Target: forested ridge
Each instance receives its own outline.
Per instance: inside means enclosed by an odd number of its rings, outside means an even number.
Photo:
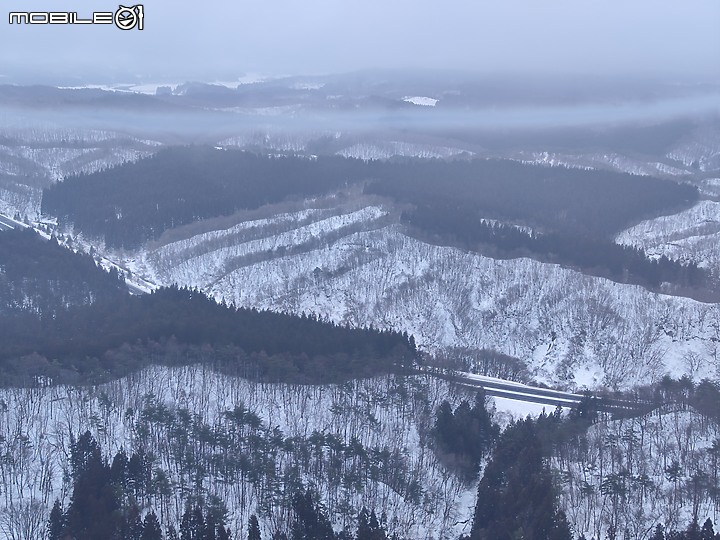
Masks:
[[[527,257],[577,268],[591,275],[608,278],[616,282],[629,283],[655,288],[666,282],[680,287],[691,288],[703,288],[710,292],[716,288],[715,279],[712,273],[693,262],[685,263],[669,259],[665,256],[655,259],[648,258],[644,251],[633,246],[621,245],[598,236],[560,232],[539,233],[488,221],[478,216],[475,211],[441,207],[437,205],[424,204],[416,209],[402,213],[402,220],[410,226],[410,233],[426,241],[450,244],[471,251],[479,251],[491,256],[503,258]]]
[[[562,231],[608,238],[634,222],[689,206],[698,199],[697,187],[650,177],[595,170],[586,170],[528,165],[506,160],[436,160],[402,159],[369,162],[335,156],[321,156],[312,159],[296,156],[265,156],[237,150],[220,150],[204,147],[170,147],[146,159],[91,174],[71,177],[46,189],[43,195],[43,211],[70,221],[78,229],[105,237],[110,245],[134,245],[159,236],[163,230],[199,219],[228,214],[240,209],[254,208],[289,197],[302,198],[361,181],[372,180],[365,191],[394,198],[400,201],[442,210],[471,211],[479,217],[503,220],[526,225],[544,231]]]
[[[198,220],[230,214],[241,209],[252,209],[289,198],[303,198],[326,193],[354,183],[366,182],[365,193],[387,197],[406,209],[400,219],[421,239],[508,258],[524,256],[574,267],[593,275],[655,288],[665,282],[687,289],[714,289],[713,276],[693,264],[684,264],[664,258],[651,261],[640,249],[614,244],[613,235],[639,220],[686,208],[699,199],[696,187],[655,178],[604,171],[538,166],[500,160],[434,160],[400,159],[370,162],[335,156],[322,156],[311,159],[295,156],[263,156],[246,152],[200,147],[167,148],[148,158],[93,174],[74,176],[43,191],[43,212],[59,216],[61,224],[72,224],[75,229],[103,239],[109,247],[135,248],[158,237],[166,230]]]
[[[393,371],[412,361],[415,354],[414,340],[406,334],[372,329],[353,329],[320,320],[312,314],[299,316],[220,305],[199,291],[175,287],[161,289],[149,295],[131,296],[117,271],[107,272],[97,266],[92,256],[73,252],[29,230],[0,232],[0,373],[4,385],[32,384],[38,377],[56,382],[95,383],[126,374],[152,363],[180,364],[203,362],[231,372],[262,380],[306,382],[326,382]]]
[[[0,237],[0,313],[31,311],[37,315],[49,318],[71,305],[84,305],[96,300],[114,301],[128,293],[125,284],[118,272],[109,273],[98,269],[92,255],[73,252],[61,246],[54,239],[46,240],[30,229],[1,232]]]
[[[522,164],[513,161],[497,160],[458,160],[449,162],[437,160],[404,160],[382,164],[376,180],[368,186],[367,191],[392,197],[403,201],[463,212],[471,212],[480,217],[508,221],[546,231],[559,231],[607,237],[621,230],[633,222],[654,215],[689,206],[698,199],[697,187],[651,177],[597,170],[585,170]]]
[[[452,173],[448,175],[437,162],[430,161],[422,166],[413,160],[401,165],[409,170],[369,183],[366,192],[390,197],[413,206],[402,214],[402,221],[410,227],[410,232],[426,241],[452,245],[502,258],[525,257],[574,267],[592,275],[655,288],[665,281],[679,287],[713,290],[716,286],[712,274],[693,263],[683,264],[663,257],[651,261],[641,249],[616,244],[613,240],[614,234],[645,217],[686,207],[697,201],[698,193],[694,186],[648,177],[594,170],[582,171],[560,167],[529,166],[511,162],[489,160],[480,162],[453,162],[446,165]]]
[[[305,382],[327,382],[394,371],[414,358],[414,342],[407,334],[371,329],[353,329],[318,320],[315,316],[298,316],[219,305],[199,291],[169,287],[141,296],[128,296],[108,302],[99,301],[87,306],[70,308],[52,318],[40,318],[27,313],[1,316],[0,367],[6,383],[27,382],[29,378],[41,376],[64,382],[95,383],[128,373],[151,363],[181,364],[199,361],[262,380]]]
[[[71,222],[77,229],[103,238],[109,247],[136,248],[149,239],[157,239],[164,230],[202,219],[230,214],[240,209],[252,209],[290,197],[303,198],[341,187],[347,182],[357,182],[365,177],[369,169],[365,162],[337,157],[319,157],[313,160],[289,156],[264,156],[233,150],[221,150],[205,147],[174,147],[165,149],[150,157],[137,162],[107,169],[97,173],[72,177],[45,190],[43,194],[42,212],[59,216],[61,222]]]

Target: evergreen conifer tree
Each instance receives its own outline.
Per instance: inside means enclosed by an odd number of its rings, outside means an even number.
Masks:
[[[665,540],[664,530],[663,529],[662,525],[658,524],[657,524],[652,537],[651,536],[651,540]]]
[[[152,511],[147,513],[143,521],[141,540],[162,540],[162,530],[158,519],[155,513]]]
[[[261,540],[261,533],[257,517],[255,514],[250,516],[248,526],[248,540]]]
[[[704,523],[700,535],[701,540],[715,540],[715,535],[714,528],[712,520],[709,517]]]
[[[66,524],[65,516],[60,501],[56,499],[50,514],[48,524],[48,540],[62,540],[63,534],[65,530]]]

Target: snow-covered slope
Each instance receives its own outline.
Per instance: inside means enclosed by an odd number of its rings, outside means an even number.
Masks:
[[[525,163],[585,169],[609,169],[630,174],[674,177],[691,174],[691,171],[680,166],[661,162],[635,158],[613,152],[607,153],[569,153],[545,151],[541,152],[521,152],[511,157]]]
[[[164,282],[201,283],[205,284],[219,281],[236,269],[264,259],[269,260],[292,253],[305,252],[332,244],[334,240],[356,231],[378,226],[386,214],[380,207],[366,207],[354,212],[339,215],[333,210],[311,210],[243,223],[226,230],[200,234],[185,241],[172,243],[155,250],[150,258],[154,273]]]
[[[369,160],[372,159],[385,159],[397,156],[403,156],[427,158],[447,158],[463,154],[470,155],[473,153],[459,148],[426,144],[413,143],[398,141],[388,141],[384,142],[364,143],[356,143],[344,148],[336,153],[343,156]]]
[[[586,443],[577,448],[565,448],[565,457],[554,461],[561,484],[561,502],[577,535],[583,533],[588,538],[602,538],[612,523],[618,531],[626,531],[626,538],[647,538],[657,524],[665,525],[666,530],[685,529],[692,519],[694,511],[701,523],[708,517],[717,522],[717,507],[708,495],[717,477],[717,457],[709,451],[715,443],[716,452],[720,428],[690,409],[672,406],[641,417],[598,423],[589,429]]]
[[[389,527],[408,539],[456,538],[468,529],[474,506],[476,485],[465,485],[439,463],[427,442],[435,410],[444,398],[456,405],[460,397],[444,382],[418,376],[407,379],[392,377],[354,381],[342,385],[308,386],[257,383],[218,374],[198,366],[171,369],[155,367],[99,387],[59,387],[0,390],[0,539],[39,538],[55,498],[68,502],[71,486],[69,455],[71,439],[90,429],[109,458],[123,446],[129,455],[141,447],[154,457],[152,468],[156,489],[139,504],[153,507],[164,523],[179,523],[185,497],[192,493],[220,496],[229,508],[229,523],[236,539],[247,537],[242,531],[252,513],[258,514],[268,539],[278,525],[275,518],[283,512],[284,493],[290,497],[301,482],[318,490],[337,529],[354,527],[352,521],[364,504],[386,516]],[[37,517],[35,527],[28,536],[18,536],[20,526],[11,520],[12,515]],[[252,474],[233,472],[219,462],[241,457]],[[261,425],[252,428],[239,422],[238,409],[257,415]],[[375,474],[366,469],[367,456],[373,456]],[[207,444],[208,436],[217,442]]]
[[[676,214],[645,221],[624,231],[616,237],[616,242],[641,248],[652,257],[659,257],[664,255],[669,258],[684,261],[693,261],[702,266],[715,270],[720,269],[720,203],[704,199],[688,210]]]
[[[337,322],[407,330],[424,350],[435,351],[449,347],[489,348],[523,359],[537,379],[562,385],[626,387],[656,379],[667,372],[677,375],[688,372],[686,357],[700,355],[703,361],[693,368],[695,376],[716,376],[720,306],[651,293],[641,287],[620,284],[528,259],[497,260],[453,248],[430,245],[404,235],[396,224],[382,226],[382,209],[373,206],[329,218],[315,209],[246,223],[238,227],[171,243],[149,251],[134,262],[133,270],[150,276],[155,282],[198,286],[214,296],[236,304],[299,313],[312,311]]]
[[[155,152],[158,142],[142,140],[103,130],[77,129],[46,127],[24,128],[6,127],[0,129],[0,211],[12,215],[17,213],[33,220],[39,216],[42,187],[75,173],[89,173],[143,157]]]
[[[716,126],[707,126],[702,128],[698,128],[693,134],[673,147],[667,154],[668,158],[678,161],[686,166],[695,168],[704,171],[708,171],[720,169],[720,129]]]
[[[705,178],[698,182],[700,191],[703,194],[712,197],[716,197],[720,196],[720,178]]]
[[[18,215],[22,217],[27,216],[31,219],[37,217],[40,209],[42,193],[40,189],[22,184],[18,184],[11,182],[4,182],[0,187],[0,213],[12,216]]]

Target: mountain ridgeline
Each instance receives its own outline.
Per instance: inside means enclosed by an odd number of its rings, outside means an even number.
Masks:
[[[107,169],[98,173],[73,177],[44,191],[42,212],[59,216],[61,222],[70,222],[79,230],[104,238],[108,247],[136,248],[148,240],[156,239],[166,230],[202,219],[231,214],[239,209],[252,209],[290,197],[301,198],[337,189],[346,183],[361,181],[369,172],[368,165],[360,160],[350,160],[339,157],[328,157],[312,160],[296,157],[270,157],[230,150],[225,151],[204,147],[177,147],[163,150],[152,156],[134,163]]]
[[[310,383],[333,382],[395,371],[414,359],[414,342],[407,334],[371,329],[354,329],[321,321],[312,315],[300,317],[251,309],[237,309],[219,304],[197,291],[172,287],[141,296],[127,296],[122,299],[69,309],[49,320],[29,316],[4,316],[1,322],[4,336],[0,348],[0,371],[8,384],[24,384],[38,376],[69,383],[96,383],[126,374],[151,364],[181,365],[198,362],[209,364],[224,371],[260,380]]]
[[[364,183],[364,193],[381,196],[404,210],[400,218],[412,234],[430,242],[451,245],[504,258],[526,257],[575,267],[585,272],[618,281],[657,287],[665,281],[682,288],[709,288],[710,274],[692,263],[684,264],[667,259],[651,260],[640,249],[615,245],[613,236],[636,221],[688,208],[699,199],[695,186],[649,177],[602,171],[528,165],[504,160],[440,160],[398,159],[387,161],[365,161],[335,156],[304,157],[292,156],[264,156],[245,152],[202,147],[167,148],[148,158],[92,174],[72,177],[43,191],[42,212],[58,216],[61,224],[104,240],[108,247],[138,248],[148,241],[158,239],[164,231],[199,220],[221,216],[289,199],[299,199],[325,194],[352,184]]]

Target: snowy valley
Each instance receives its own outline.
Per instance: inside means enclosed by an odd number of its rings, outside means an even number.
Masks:
[[[135,341],[93,354],[57,358],[34,353],[0,361],[9,374],[23,364],[62,366],[75,376],[88,364],[104,376],[71,386],[38,376],[21,388],[0,384],[0,540],[44,539],[52,503],[71,504],[77,472],[74,443],[89,430],[108,465],[118,453],[145,461],[132,498],[142,515],[154,511],[164,526],[181,523],[188,502],[224,503],[233,538],[247,538],[249,517],[258,517],[263,539],[291,532],[293,493],[313,488],[336,532],[356,530],[362,506],[374,510],[388,534],[400,539],[455,539],[474,530],[484,470],[496,457],[488,450],[469,476],[460,472],[461,454],[443,453],[439,432],[441,413],[468,414],[477,393],[437,367],[452,365],[475,373],[576,392],[617,392],[642,404],[626,414],[594,413],[591,400],[553,413],[550,406],[489,397],[486,412],[503,429],[530,414],[558,430],[542,441],[543,461],[574,537],[605,538],[611,528],[628,539],[649,540],[658,522],[678,531],[694,519],[719,519],[720,401],[714,393],[720,383],[720,303],[713,302],[720,273],[720,124],[711,118],[657,126],[588,128],[575,144],[576,132],[536,131],[526,135],[434,129],[441,113],[459,119],[472,96],[391,88],[380,93],[343,94],[340,82],[265,81],[237,89],[189,83],[166,93],[109,92],[108,100],[146,99],[164,113],[130,109],[133,126],[111,113],[86,125],[61,128],[58,121],[23,128],[22,114],[0,129],[0,213],[9,218],[0,230],[28,226],[73,251],[126,279],[113,284],[141,299],[156,289],[175,285],[200,290],[227,310],[247,308],[297,315],[340,331],[394,331],[418,347],[413,365],[339,383],[294,384],[228,374],[215,356],[290,363],[298,359],[219,343],[185,346],[175,341]],[[558,261],[556,252],[470,242],[418,226],[408,219],[429,209],[372,188],[373,177],[338,176],[326,184],[309,174],[280,185],[289,189],[241,206],[257,194],[250,189],[230,211],[193,207],[192,196],[178,195],[164,207],[160,190],[127,188],[158,217],[151,224],[123,223],[129,212],[120,203],[88,211],[98,230],[73,224],[72,212],[42,215],[48,188],[140,163],[154,176],[152,157],[164,148],[214,157],[247,150],[269,167],[291,164],[348,163],[363,173],[378,161],[396,168],[477,162],[525,167],[543,184],[548,172],[613,174],[611,181],[655,180],[668,193],[692,192],[696,198],[666,203],[652,192],[656,207],[631,208],[622,229],[603,228],[602,246],[637,248],[644,263],[664,261],[698,266],[708,288],[677,282],[643,283],[642,268],[636,275]],[[580,229],[561,200],[557,213],[544,221],[531,214],[507,218],[478,209],[470,223],[537,241],[551,236],[553,224]],[[44,325],[39,302],[21,288],[30,284],[38,296],[44,289],[25,276],[12,285],[13,309],[0,304],[0,318],[30,305]],[[67,308],[96,301],[92,286],[63,297],[60,278],[50,288]],[[189,176],[189,184],[210,200],[226,179]],[[113,372],[106,364],[143,355],[142,370]],[[309,122],[303,114],[336,112],[343,121]],[[624,149],[613,143],[618,134],[638,144]],[[437,208],[462,210],[445,201],[437,189]],[[357,350],[339,357],[370,364]],[[124,245],[122,235],[133,227],[142,232]],[[363,127],[387,116],[383,129]],[[103,236],[102,226],[115,227],[115,237]],[[177,119],[166,131],[152,124]],[[307,177],[323,188],[305,190]],[[169,172],[169,185],[186,170]],[[0,278],[9,273],[0,259]],[[489,446],[501,439],[487,434]]]

